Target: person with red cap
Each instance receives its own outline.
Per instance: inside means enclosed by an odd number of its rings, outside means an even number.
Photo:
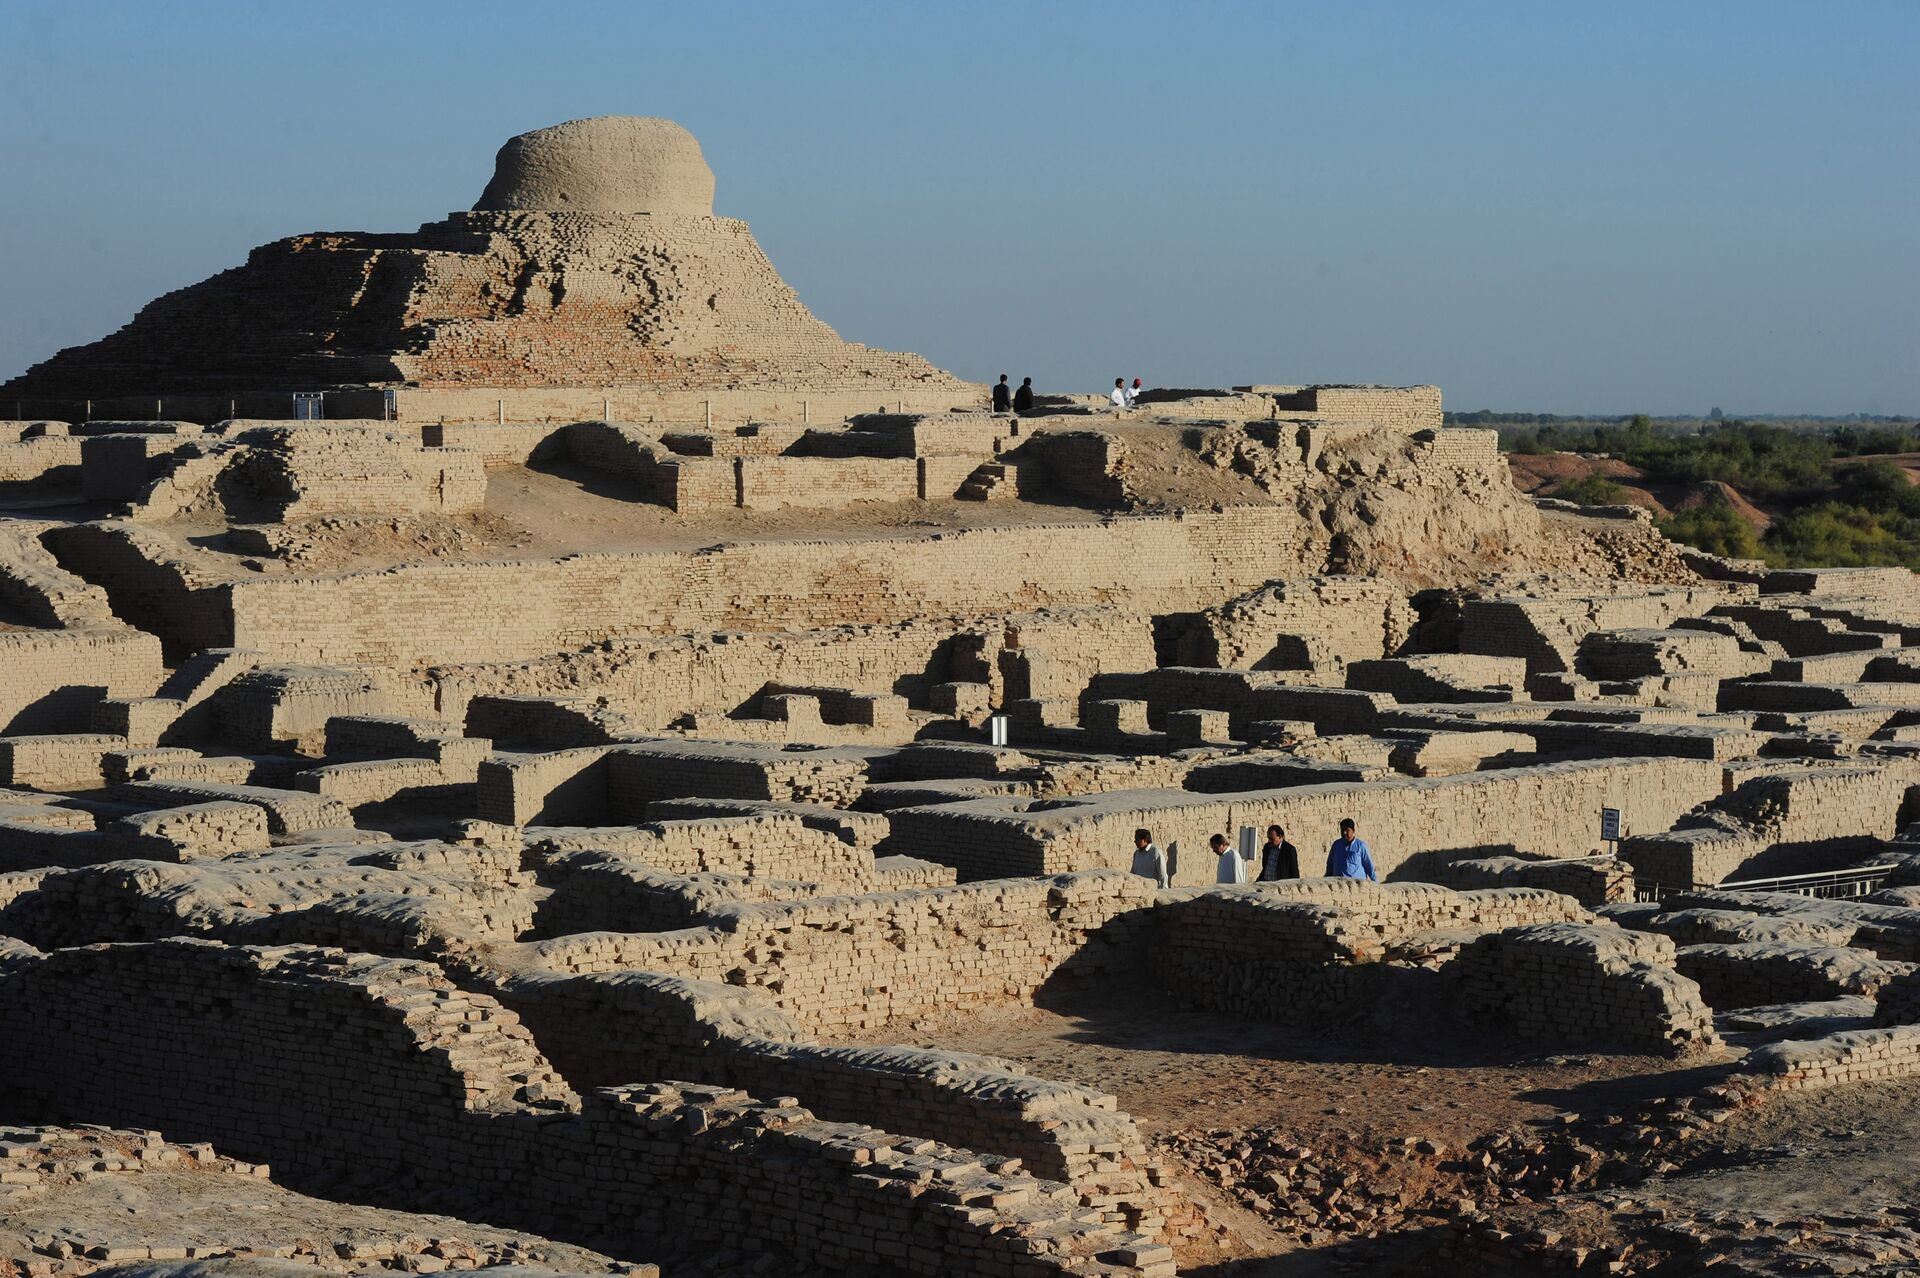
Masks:
[[[1126,406],[1130,408],[1136,405],[1142,390],[1142,382],[1140,378],[1136,377],[1129,388],[1125,388]]]

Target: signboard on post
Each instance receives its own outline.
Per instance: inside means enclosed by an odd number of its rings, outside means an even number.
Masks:
[[[1620,809],[1604,806],[1601,811],[1601,837],[1604,842],[1615,843],[1622,837]]]
[[[324,392],[295,392],[293,396],[293,416],[295,420],[322,420],[324,416]]]
[[[997,715],[989,717],[990,744],[997,747],[1003,747],[1008,745],[1008,738],[1009,718],[1004,715]]]

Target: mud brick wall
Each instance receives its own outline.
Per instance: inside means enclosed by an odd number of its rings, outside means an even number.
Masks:
[[[0,606],[5,608],[6,620],[14,624],[62,629],[120,628],[106,592],[62,568],[49,549],[39,541],[37,525],[23,521],[11,528],[0,528]]]
[[[264,851],[271,843],[267,813],[255,804],[226,801],[162,808],[118,818],[112,830],[126,857],[182,862],[218,860],[242,853]]]
[[[401,758],[384,760],[368,760],[329,764],[300,773],[291,780],[295,787],[337,801],[351,810],[403,798],[409,802],[444,802],[460,798],[471,793],[472,780],[449,775],[440,763],[427,759]]]
[[[1017,1157],[1036,1175],[1070,1184],[1104,1218],[1151,1235],[1172,1199],[1138,1130],[1110,1096],[1074,1085],[1034,1078],[995,1058],[903,1047],[834,1047],[817,1044],[761,991],[641,971],[583,976],[517,976],[498,987],[499,998],[520,1012],[539,1043],[573,1086],[583,1091],[623,1079],[672,1077],[741,1088],[758,1096],[791,1096],[823,1118],[871,1123],[891,1132],[922,1136],[984,1152]]]
[[[1152,669],[1156,664],[1152,618],[1143,613],[1113,606],[1016,613],[981,623],[978,636],[964,632],[957,640],[953,660],[953,677],[989,684],[991,703],[997,706],[1022,698],[1076,698],[1092,679],[1103,672]]]
[[[243,517],[253,511],[234,508],[252,502],[275,509],[284,521],[331,515],[395,515],[467,513],[483,508],[486,482],[481,454],[447,448],[422,448],[416,440],[378,426],[310,424],[297,426],[256,427],[239,433],[218,480],[207,475],[207,496],[218,495],[232,513]]]
[[[0,784],[46,791],[91,791],[105,786],[105,761],[107,753],[127,747],[123,738],[96,734],[55,734],[51,735],[25,735],[0,738]]]
[[[1124,506],[1134,497],[1127,480],[1130,469],[1127,446],[1118,436],[1095,430],[1049,431],[1037,435],[1020,450],[1020,457],[1040,460],[1053,484],[1073,496],[1102,505]]]
[[[920,497],[919,467],[912,458],[744,457],[736,460],[741,508],[753,510],[773,510],[787,508],[839,509],[857,501],[907,501]]]
[[[1610,924],[1548,923],[1489,933],[1466,946],[1447,970],[1467,1014],[1502,1026],[1521,1036],[1566,1045],[1609,1044],[1676,1055],[1718,1046],[1710,1009],[1694,981],[1673,969],[1674,947],[1666,937],[1625,930]]]
[[[1680,948],[1674,964],[1681,974],[1698,983],[1710,1005],[1719,1010],[1801,1001],[1824,1000],[1847,995],[1873,996],[1890,981],[1919,970],[1911,963],[1876,958],[1863,950],[1793,941],[1760,941],[1732,944],[1700,944]]]
[[[419,431],[421,445],[428,447],[456,448],[479,454],[484,465],[523,465],[529,462],[540,448],[556,432],[553,425],[545,422],[499,424],[491,420],[476,422],[449,422],[436,420],[415,422],[412,427]],[[388,423],[389,430],[403,430],[399,423]]]
[[[704,797],[849,805],[865,785],[864,760],[827,750],[790,750],[744,743],[711,742],[657,743],[614,746],[607,755],[608,811],[617,818],[641,820],[650,804],[667,798]]]
[[[1324,386],[1271,388],[1277,411],[1283,416],[1310,415],[1332,422],[1359,422],[1371,425],[1395,426],[1410,430],[1441,428],[1442,421],[1441,392],[1438,386],[1388,387],[1384,386]]]
[[[554,971],[584,972],[635,969],[766,988],[782,1008],[818,1034],[875,1027],[934,1012],[1031,1002],[1035,991],[1058,973],[1117,970],[1137,964],[1143,956],[1140,930],[1155,890],[1141,878],[1116,874],[1086,874],[1043,880],[1010,880],[950,888],[733,906],[710,928],[625,937],[577,936],[539,943],[529,949]]]
[[[10,438],[0,428],[0,485],[77,485],[81,480],[83,442],[81,438],[61,434],[26,438]]]
[[[1437,882],[1461,889],[1518,886],[1532,887],[1569,896],[1590,909],[1611,902],[1631,901],[1634,894],[1634,869],[1624,861],[1606,855],[1570,859],[1540,860],[1506,857],[1451,862],[1435,867],[1433,876]]]
[[[469,774],[489,752],[491,743],[487,739],[463,736],[459,725],[442,720],[383,716],[333,716],[326,723],[326,754],[332,759],[414,757],[431,759]]]
[[[249,645],[295,661],[389,664],[518,660],[613,639],[736,628],[798,630],[1101,603],[1124,590],[1143,613],[1201,608],[1298,567],[1308,533],[1291,509],[1246,506],[1215,514],[1127,517],[1106,524],[970,530],[925,537],[834,543],[750,543],[691,553],[578,555],[555,562],[426,564],[335,577],[246,580],[213,587],[212,616],[231,615],[232,632],[200,646]],[[111,540],[120,534],[105,528],[92,536]]]
[[[871,853],[856,848],[829,832],[808,827],[796,816],[765,814],[748,816],[669,820],[609,833],[618,840],[600,840],[584,831],[585,847],[610,851],[621,861],[676,875],[711,873],[810,882],[851,891],[872,890],[879,886]],[[568,841],[548,834],[530,850],[537,856]],[[573,872],[587,872],[591,867],[575,862]],[[559,867],[550,867],[551,878]]]
[[[1885,1026],[1920,1023],[1920,967],[1915,970],[1895,976],[1877,991],[1874,1021],[1876,1025]]]
[[[1724,678],[1738,678],[1768,670],[1772,663],[1765,654],[1743,652],[1737,639],[1730,635],[1695,629],[1629,629],[1601,631],[1585,636],[1579,644],[1577,660],[1583,674],[1591,678],[1617,680],[1688,671],[1704,672]]]
[[[1170,1254],[1114,1223],[1072,1220],[1079,1196],[1068,1186],[1005,1173],[966,1152],[851,1124],[824,1123],[800,1107],[767,1107],[728,1090],[655,1085],[598,1093],[580,1106],[509,1011],[484,996],[461,994],[431,965],[303,948],[230,948],[192,940],[27,955],[0,979],[0,1010],[23,1031],[0,1068],[8,1092],[61,1112],[213,1143],[274,1168],[297,1187],[358,1175],[443,1198],[480,1219],[635,1255],[747,1242],[829,1266],[882,1262],[913,1273],[1016,1272],[1015,1259],[1041,1273],[1170,1275]]]
[[[883,849],[954,865],[962,880],[1099,868],[1131,869],[1134,828],[1149,827],[1162,848],[1177,840],[1182,847],[1175,882],[1194,886],[1212,883],[1215,868],[1205,851],[1209,834],[1280,823],[1301,851],[1303,870],[1318,870],[1342,817],[1353,816],[1382,876],[1418,878],[1437,862],[1516,852],[1540,858],[1581,857],[1597,849],[1600,807],[1619,807],[1630,829],[1665,829],[1690,808],[1722,792],[1721,766],[1698,760],[1633,759],[1561,763],[1435,778],[1330,784],[1222,795],[1147,790],[1044,801],[989,799],[891,811],[892,832]]]
[[[634,734],[634,725],[621,714],[584,697],[482,694],[464,701],[459,708],[468,732],[502,744],[508,750],[540,749],[600,745]]]
[[[212,1140],[296,1175],[323,1172],[349,1147],[371,1168],[395,1177],[462,1144],[469,1111],[507,1111],[530,1099],[571,1099],[513,1016],[487,999],[461,995],[430,965],[320,950],[237,948],[184,938],[127,947],[54,951],[40,964],[0,979],[0,1000],[23,1039],[4,1067],[11,1086],[64,1112],[94,1114],[97,1121],[161,1127],[182,1140]]]
[[[597,746],[527,755],[496,755],[479,764],[475,785],[475,813],[480,820],[515,826],[537,823],[545,825],[590,825],[604,822],[610,816],[607,795],[608,746]]]
[[[1380,578],[1319,576],[1299,577],[1264,584],[1256,591],[1204,609],[1180,639],[1179,661],[1186,665],[1246,669],[1263,662],[1281,668],[1304,668],[1335,661],[1344,662],[1389,657],[1409,635],[1418,617],[1400,587]]]
[[[1920,1075],[1920,1025],[1899,1026],[1842,1032],[1815,1039],[1776,1043],[1755,1050],[1742,1063],[1742,1072],[1730,1081],[1740,1087],[1761,1091],[1810,1091],[1865,1082],[1877,1082]]]
[[[1661,629],[1684,617],[1701,616],[1727,600],[1724,592],[1708,588],[1654,586],[1633,594],[1570,594],[1548,597],[1470,598],[1462,608],[1460,646],[1464,652],[1525,658],[1531,673],[1574,671],[1581,641],[1597,631],[1640,628]]]
[[[90,501],[129,502],[139,498],[155,480],[164,460],[175,455],[192,456],[200,449],[197,442],[169,434],[128,434],[95,434],[82,440],[81,482],[83,496]]]
[[[1588,916],[1572,899],[1527,888],[1458,892],[1428,884],[1375,884],[1346,880],[1309,879],[1188,892],[1154,912],[1151,962],[1157,979],[1174,997],[1195,1006],[1270,1021],[1326,1021],[1372,1007],[1404,969],[1391,970],[1382,961],[1398,945],[1424,933],[1510,927],[1541,921],[1585,920]]]
[[[1385,692],[1401,703],[1496,701],[1515,699],[1515,690],[1525,689],[1527,670],[1522,659],[1471,654],[1432,654],[1400,658],[1351,661],[1346,668],[1345,685],[1352,689]]]
[[[213,694],[208,712],[217,720],[220,739],[242,748],[272,752],[290,742],[307,747],[315,755],[324,749],[327,725],[334,717],[359,715],[404,716],[427,710],[427,694],[419,685],[385,671],[282,666],[249,669]]]
[[[559,938],[589,933],[618,935],[683,929],[711,924],[730,905],[748,901],[785,900],[844,893],[846,884],[827,886],[814,882],[705,873],[692,875],[669,874],[611,852],[583,850],[570,853],[543,853],[542,877],[556,889],[539,903],[534,932],[540,937]],[[591,952],[617,955],[623,948],[617,940],[602,950],[600,939],[588,943]],[[571,955],[586,952],[562,945],[557,951],[542,951],[548,957],[561,952]],[[887,891],[918,885],[886,881]]]
[[[75,572],[106,587],[128,612],[141,617],[146,628],[160,635],[169,660],[183,661],[202,649],[231,646],[232,614],[225,597],[218,586],[173,557],[173,548],[160,536],[130,521],[120,520],[50,529],[44,536],[65,564],[71,564]]]
[[[1356,733],[1370,731],[1393,703],[1388,694],[1290,683],[1282,673],[1186,667],[1166,667],[1135,673],[1100,675],[1082,696],[1083,711],[1087,702],[1120,699],[1146,702],[1150,726],[1161,729],[1172,712],[1194,709],[1226,712],[1233,732],[1244,735],[1253,723],[1273,720],[1310,722],[1323,733]]]
[[[503,413],[507,423],[560,423],[602,419],[610,414],[615,421],[658,424],[703,425],[710,407],[715,425],[741,425],[763,420],[800,420],[803,413],[815,422],[834,421],[877,411],[942,413],[951,408],[988,403],[984,388],[954,389],[949,384],[926,390],[902,384],[865,390],[802,386],[674,391],[632,386],[531,388],[510,386],[450,387],[402,387],[395,390],[400,421],[494,424]]]
[[[1432,440],[1418,456],[1426,464],[1470,468],[1481,467],[1499,460],[1498,432],[1484,429],[1442,428],[1433,431]]]
[[[1879,765],[1797,769],[1753,777],[1683,818],[1676,829],[1622,840],[1621,853],[1643,878],[1674,885],[1713,884],[1732,879],[1791,874],[1841,867],[1869,853],[1897,832],[1913,774],[1911,762],[1902,760]]]
[[[644,732],[664,728],[692,713],[728,714],[750,704],[769,682],[837,686],[864,691],[899,693],[924,703],[929,685],[945,679],[942,651],[955,640],[952,624],[923,622],[888,626],[837,626],[797,633],[727,633],[626,640],[607,647],[519,662],[456,664],[437,668],[432,674],[441,714],[464,719],[466,706],[476,697],[545,694],[602,698]]]
[[[283,834],[326,829],[350,829],[353,823],[349,809],[337,800],[317,794],[255,786],[153,780],[126,782],[111,787],[110,792],[118,800],[152,808],[177,807],[227,801],[245,803],[263,810],[272,833]]]
[[[139,697],[151,694],[165,677],[160,639],[129,627],[88,627],[79,629],[0,631],[0,733],[23,734],[84,730],[89,725],[91,709],[103,696]]]

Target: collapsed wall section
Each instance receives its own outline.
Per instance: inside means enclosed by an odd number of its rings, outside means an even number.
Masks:
[[[823,1122],[799,1106],[766,1106],[728,1089],[654,1084],[598,1092],[579,1107],[512,1016],[491,999],[456,992],[431,965],[296,947],[263,950],[177,940],[11,956],[0,980],[0,1008],[17,1034],[0,1067],[9,1108],[31,1104],[86,1120],[166,1131],[172,1139],[210,1140],[305,1184],[353,1183],[361,1194],[434,1194],[476,1218],[637,1257],[743,1244],[831,1269],[873,1264],[920,1275],[967,1271],[1170,1276],[1171,1252],[1118,1224],[1088,1217],[1070,1186],[1029,1178],[1004,1160],[851,1124]]]

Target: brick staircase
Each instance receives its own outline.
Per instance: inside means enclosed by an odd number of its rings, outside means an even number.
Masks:
[[[1012,500],[1016,495],[1011,468],[1003,462],[984,462],[974,470],[962,484],[955,495],[958,500],[981,501]]]

